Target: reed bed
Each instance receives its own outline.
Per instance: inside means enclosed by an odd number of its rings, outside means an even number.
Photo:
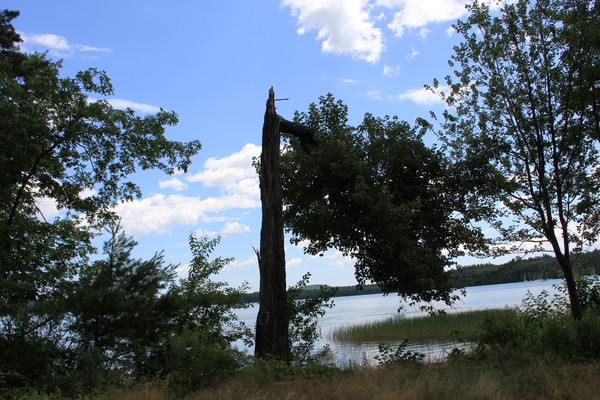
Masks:
[[[390,341],[407,339],[411,341],[442,340],[463,339],[472,337],[478,333],[483,321],[487,316],[494,317],[504,313],[512,313],[516,311],[509,309],[494,309],[492,310],[481,310],[449,313],[441,315],[414,317],[410,318],[399,316],[380,321],[340,328],[331,334],[332,339],[341,342],[357,342]]]

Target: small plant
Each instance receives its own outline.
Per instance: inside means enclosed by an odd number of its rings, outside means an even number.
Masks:
[[[408,343],[408,339],[406,339],[394,349],[391,345],[383,343],[379,343],[379,354],[374,357],[381,365],[394,365],[410,363],[413,364],[422,362],[425,358],[425,354],[409,350],[406,350]]]
[[[330,351],[328,345],[316,352],[315,351],[315,344],[321,335],[318,326],[318,317],[325,316],[326,309],[330,309],[335,305],[331,298],[335,293],[337,289],[321,285],[319,294],[311,298],[299,298],[310,280],[310,273],[306,273],[298,283],[287,290],[289,319],[290,353],[292,363],[300,365],[317,362],[326,358]]]

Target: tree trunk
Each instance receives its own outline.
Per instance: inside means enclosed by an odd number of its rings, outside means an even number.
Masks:
[[[545,232],[546,237],[552,246],[556,258],[563,273],[567,288],[572,315],[575,320],[582,320],[583,312],[580,297],[577,291],[576,283],[574,277],[572,264],[567,247],[563,253],[559,245],[553,230],[550,230]]]
[[[571,263],[563,255],[555,252],[555,254],[563,272],[564,277],[566,284],[568,292],[572,315],[575,320],[582,320],[583,312],[580,297],[578,293],[574,277],[573,270]]]
[[[260,184],[262,208],[262,223],[258,259],[260,275],[259,306],[256,328],[255,356],[265,358],[274,358],[282,361],[289,362],[288,314],[286,284],[286,278],[282,208],[282,195],[279,164],[280,154],[280,119],[276,112],[273,87],[269,92],[264,120],[262,139],[262,150],[260,164]]]

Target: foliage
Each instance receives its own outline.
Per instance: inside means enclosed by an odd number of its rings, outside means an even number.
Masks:
[[[390,344],[380,343],[378,346],[379,354],[374,357],[379,363],[381,365],[394,365],[410,363],[419,363],[423,361],[425,357],[425,354],[407,349],[408,343],[408,339],[406,339],[394,349]]]
[[[320,336],[318,328],[318,317],[324,317],[326,310],[334,307],[334,303],[330,300],[333,295],[335,295],[336,289],[325,286],[320,286],[319,294],[313,297],[307,298],[299,298],[306,287],[310,278],[311,273],[306,273],[298,283],[287,290],[289,321],[290,357],[292,363],[300,365],[317,361],[327,356],[329,352],[329,347],[322,348],[315,354],[313,354],[316,342]]]
[[[570,359],[598,359],[600,355],[600,315],[597,305],[586,307],[582,320],[575,320],[570,313],[566,286],[562,285],[557,287],[558,293],[551,296],[546,290],[537,295],[529,293],[523,300],[522,304],[514,312],[497,315],[493,318],[486,318],[482,326],[481,333],[476,340],[480,347],[474,354],[486,355],[486,349],[491,348],[493,352],[502,349],[512,349],[518,351],[535,352],[539,354],[551,354]],[[581,299],[590,298],[590,294],[598,290],[598,278],[579,278],[577,284],[581,291]]]
[[[189,265],[188,276],[170,288],[169,295],[176,299],[176,314],[173,323],[173,330],[165,349],[163,371],[171,390],[180,395],[207,385],[219,378],[237,371],[245,362],[245,355],[232,346],[238,340],[251,345],[252,332],[243,322],[238,321],[234,310],[249,307],[242,300],[246,287],[233,288],[224,282],[213,281],[211,277],[217,274],[231,262],[231,258],[217,257],[211,260],[210,256],[220,241],[220,237],[210,238],[205,236],[200,237],[193,234],[188,237],[193,259]]]
[[[319,104],[311,104],[307,113],[296,113],[295,122],[318,129],[319,148],[315,155],[308,155],[298,148],[294,137],[281,156],[284,205],[284,220],[294,243],[310,241],[305,250],[311,254],[321,254],[332,247],[355,259],[356,277],[361,286],[371,280],[387,292],[398,292],[414,300],[451,302],[453,298],[445,269],[465,248],[476,249],[482,245],[479,230],[454,217],[457,211],[464,208],[462,200],[456,195],[459,182],[454,179],[441,152],[426,147],[423,141],[423,132],[394,117],[378,118],[366,113],[362,124],[356,128],[349,126],[346,106],[329,94],[319,99]]]
[[[477,210],[498,232],[493,249],[495,253],[540,251],[547,243],[555,254],[568,285],[571,306],[575,319],[582,315],[573,280],[573,254],[599,239],[600,183],[597,167],[599,132],[597,70],[599,34],[597,29],[598,7],[593,0],[519,0],[514,2],[503,2],[499,16],[494,16],[487,5],[477,2],[469,6],[470,14],[466,21],[459,21],[453,26],[463,38],[449,64],[456,70],[445,79],[445,86],[435,80],[431,89],[439,93],[447,105],[440,135],[467,185],[466,202],[472,210]]]
[[[120,202],[130,200],[140,195],[140,189],[127,177],[139,169],[157,168],[167,173],[186,169],[201,146],[198,141],[184,143],[167,140],[164,127],[177,124],[177,114],[162,110],[155,114],[136,116],[132,109],[116,110],[104,99],[113,94],[113,87],[106,73],[93,68],[78,73],[73,77],[61,77],[61,63],[49,60],[45,54],[21,52],[17,45],[21,40],[11,23],[19,12],[0,10],[0,161],[0,375],[5,386],[17,388],[26,385],[35,385],[44,390],[65,386],[77,371],[77,367],[96,357],[96,353],[69,348],[68,344],[79,339],[66,329],[69,309],[68,299],[78,282],[76,277],[87,274],[89,254],[94,251],[91,241],[105,223],[114,219],[112,208]],[[87,334],[88,328],[82,328],[76,334]],[[53,218],[53,208],[59,215]],[[149,263],[161,263],[158,258]],[[92,282],[96,279],[90,270]]]
[[[216,341],[205,340],[205,336],[197,331],[191,331],[186,329],[179,335],[172,338],[169,342],[165,368],[167,369],[166,381],[169,388],[178,398],[186,394],[198,389],[212,384],[236,371],[240,368],[240,356],[234,349]]]
[[[132,259],[131,253],[137,244],[133,239],[127,237],[121,229],[120,224],[111,226],[111,236],[104,246],[105,259],[98,260],[80,272],[79,280],[73,283],[74,288],[68,299],[70,315],[72,319],[69,329],[75,335],[73,339],[79,349],[96,351],[102,354],[102,366],[108,371],[112,371],[122,376],[138,377],[158,371],[159,367],[154,365],[152,361],[157,355],[157,346],[166,340],[175,310],[175,298],[170,294],[163,293],[167,287],[173,284],[175,276],[174,265],[165,265],[163,254],[157,254],[149,260]]]
[[[208,340],[222,340],[230,344],[240,339],[251,345],[251,330],[238,320],[234,310],[251,306],[243,302],[243,295],[248,288],[245,284],[237,288],[230,287],[226,282],[213,281],[212,276],[216,275],[231,262],[232,258],[217,257],[211,260],[210,256],[220,241],[220,237],[209,238],[205,236],[199,237],[192,233],[189,238],[189,243],[192,254],[192,260],[189,266],[188,276],[172,287],[170,293],[178,299],[178,316],[175,324],[180,334],[185,329],[194,331],[201,330]]]

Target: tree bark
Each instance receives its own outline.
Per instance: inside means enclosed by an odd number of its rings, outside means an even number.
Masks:
[[[262,150],[260,164],[260,183],[262,210],[262,221],[258,259],[260,275],[259,305],[256,327],[255,357],[271,358],[289,362],[289,343],[288,330],[289,320],[287,302],[283,220],[282,213],[282,193],[280,177],[280,118],[276,112],[274,91],[271,87],[267,101],[262,136]]]

